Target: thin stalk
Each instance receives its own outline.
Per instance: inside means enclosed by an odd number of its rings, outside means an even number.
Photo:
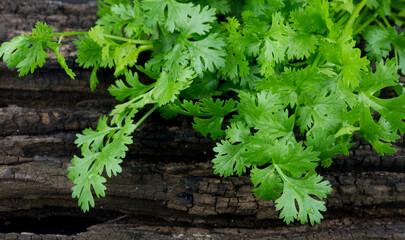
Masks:
[[[123,37],[116,36],[108,34],[104,34],[104,36],[108,38],[117,40],[122,41],[128,42],[136,44],[151,45],[153,44],[153,41],[149,40],[143,40],[131,39]],[[66,37],[67,36],[86,35],[88,35],[88,32],[84,32],[79,31],[75,32],[57,33],[51,34],[54,36]]]
[[[274,164],[274,166],[282,179],[283,179],[284,182],[286,182],[292,186],[295,187],[289,180],[288,178],[280,168],[277,164]]]
[[[340,19],[346,14],[348,13],[345,11],[341,11],[338,16],[337,15],[335,19]]]
[[[396,48],[394,48],[394,52],[396,60],[396,65],[398,68],[399,64],[398,53]]]
[[[391,27],[391,25],[387,19],[384,14],[380,14],[380,16],[383,20],[385,24],[387,27]]]
[[[374,19],[375,22],[384,30],[387,28],[377,19],[378,13],[377,15],[373,15]]]
[[[386,30],[386,27],[376,18],[375,20],[377,23],[381,28],[381,29]]]
[[[312,65],[312,69],[313,68],[317,67],[322,56],[322,54],[320,53],[318,53]]]
[[[157,104],[145,114],[135,125],[135,129],[148,117],[158,108],[158,104]]]
[[[378,14],[379,13],[375,13],[374,15],[367,20],[358,28],[357,28],[355,32],[353,32],[353,35],[356,36],[358,34],[364,29],[368,26],[373,22],[375,21]]]
[[[136,44],[142,44],[149,45],[153,44],[153,41],[149,40],[144,40],[130,39],[123,37],[122,37],[106,34],[103,35],[108,38],[117,40],[122,41],[124,41]]]
[[[356,29],[357,25],[361,23],[364,17],[367,13],[368,12],[368,8],[366,6],[361,12],[357,18],[356,19],[353,25],[353,29]]]
[[[142,45],[138,47],[138,51],[141,52],[153,49],[153,45]]]
[[[306,64],[309,64],[305,61],[303,61],[301,62],[291,63],[289,64],[295,67],[299,67],[302,66]]]
[[[350,16],[350,15],[351,14],[347,13],[341,17],[337,22],[337,25],[342,26],[347,20]]]
[[[367,2],[369,0],[362,0],[357,6],[350,17],[350,18],[346,24],[345,29],[346,32],[348,32],[352,27],[356,19],[360,12],[363,8]]]
[[[54,36],[59,36],[63,37],[68,36],[85,35],[88,35],[88,32],[84,32],[76,31],[78,32],[73,32],[59,33],[55,33],[51,34]]]

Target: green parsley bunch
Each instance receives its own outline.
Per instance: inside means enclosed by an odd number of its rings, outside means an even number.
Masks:
[[[318,166],[329,167],[332,163],[332,157],[338,154],[348,154],[353,134],[357,133],[366,140],[381,154],[395,153],[392,143],[405,131],[405,93],[399,79],[398,70],[405,74],[405,35],[397,32],[395,26],[404,26],[405,0],[338,0],[334,1],[316,0],[197,0],[99,0],[98,22],[87,32],[54,33],[53,28],[38,22],[32,33],[18,36],[0,46],[0,55],[9,67],[16,67],[21,77],[44,65],[48,50],[53,51],[62,67],[71,78],[76,77],[59,52],[60,42],[55,38],[79,35],[75,43],[77,50],[77,63],[84,68],[91,68],[90,87],[94,90],[98,83],[97,73],[100,68],[111,68],[118,80],[108,90],[120,103],[106,117],[101,118],[96,129],[87,129],[77,136],[75,143],[81,148],[81,156],[74,156],[69,172],[69,177],[75,185],[72,190],[84,212],[88,211],[90,206],[94,206],[93,190],[97,197],[105,195],[105,173],[109,177],[121,172],[120,165],[132,140],[131,134],[156,109],[160,110],[163,117],[168,118],[181,114],[195,117],[193,127],[204,136],[219,140],[215,148],[214,172],[224,177],[244,174],[249,169],[255,195],[262,199],[273,200],[281,218],[288,224],[296,219],[303,223],[319,223],[326,208],[323,201],[332,189],[329,182],[315,172]],[[380,90],[392,87],[398,96],[388,99],[379,98]],[[139,81],[138,72],[144,73],[154,81],[145,85]],[[138,63],[138,56],[145,51],[150,52],[150,58],[144,63]],[[138,120],[133,120],[139,111],[149,105],[151,109]],[[365,39],[365,53],[355,46]]]

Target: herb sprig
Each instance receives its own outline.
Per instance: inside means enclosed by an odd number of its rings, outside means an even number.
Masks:
[[[75,143],[80,147],[82,157],[74,156],[69,172],[69,177],[75,185],[72,190],[84,212],[95,206],[92,191],[98,196],[105,196],[105,173],[110,177],[122,171],[120,165],[132,140],[131,134],[155,109],[160,109],[163,117],[168,118],[181,114],[195,117],[193,127],[204,136],[219,140],[215,149],[214,172],[224,177],[244,174],[249,168],[255,195],[265,200],[275,200],[276,208],[287,224],[294,221],[319,223],[326,208],[323,200],[332,190],[331,184],[316,172],[317,166],[328,167],[333,163],[332,157],[338,154],[348,154],[353,134],[357,133],[371,144],[380,155],[395,153],[392,143],[405,131],[405,94],[397,71],[405,72],[405,36],[394,28],[404,24],[405,0],[336,0],[278,1],[256,0],[249,1],[209,0],[189,1],[163,0],[99,0],[99,21],[87,32],[54,33],[53,28],[38,22],[31,34],[21,35],[1,45],[0,55],[9,67],[16,67],[21,77],[44,65],[48,50],[54,52],[61,66],[72,79],[75,75],[59,52],[61,37],[80,35],[75,42],[77,49],[77,63],[84,68],[92,68],[90,86],[93,91],[98,83],[97,74],[100,68],[111,68],[118,79],[109,89],[111,95],[124,102],[115,107],[109,116],[101,118],[95,130],[87,129],[77,136]],[[389,87],[395,89],[397,96],[389,99],[379,98],[380,91]],[[142,72],[155,81],[149,84],[142,84],[136,72]],[[152,53],[146,63],[138,63],[138,56],[146,51]],[[137,121],[133,120],[138,111],[150,105],[150,110]],[[366,44],[364,53],[357,46],[363,39]],[[375,71],[370,65],[371,61],[376,62]]]

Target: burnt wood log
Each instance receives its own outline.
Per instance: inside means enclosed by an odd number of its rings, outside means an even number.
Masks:
[[[261,201],[252,195],[253,188],[248,175],[221,178],[213,173],[212,164],[214,142],[203,137],[191,128],[191,118],[181,117],[171,120],[163,120],[156,113],[137,129],[133,136],[134,141],[122,166],[124,172],[108,180],[106,198],[96,199],[96,208],[85,214],[78,209],[76,199],[71,198],[71,183],[67,177],[67,168],[73,155],[80,154],[74,143],[76,134],[89,127],[95,127],[99,118],[109,112],[116,102],[108,93],[106,89],[113,80],[111,73],[107,71],[102,74],[100,86],[92,93],[89,88],[90,71],[79,68],[74,62],[73,40],[68,38],[64,40],[63,55],[68,57],[68,63],[78,76],[75,80],[69,79],[52,56],[45,66],[34,74],[19,78],[15,70],[8,69],[4,63],[0,63],[0,239],[161,239],[172,238],[195,239],[269,239],[366,239],[370,238],[405,239],[405,150],[403,138],[396,143],[397,153],[391,156],[381,156],[359,138],[348,156],[336,156],[332,168],[320,169],[320,173],[331,182],[333,189],[327,200],[328,211],[324,214],[325,220],[313,227],[296,223],[288,226],[279,220],[272,201]],[[37,20],[49,23],[57,31],[88,30],[96,19],[96,5],[94,1],[84,4],[68,4],[55,1],[30,1],[2,0],[0,4],[0,42],[22,33],[28,33]]]

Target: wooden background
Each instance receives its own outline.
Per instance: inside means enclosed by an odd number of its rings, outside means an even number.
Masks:
[[[336,157],[334,165],[328,169],[319,171],[333,184],[333,192],[327,198],[327,209],[323,222],[314,226],[295,224],[286,225],[279,219],[272,202],[259,200],[252,195],[249,176],[222,178],[213,174],[212,163],[214,142],[202,137],[191,128],[191,118],[182,117],[168,121],[155,114],[134,133],[134,142],[122,166],[123,173],[108,180],[106,197],[96,200],[96,208],[85,214],[78,209],[76,199],[71,198],[71,183],[67,177],[67,168],[73,155],[79,153],[74,143],[75,135],[85,128],[95,126],[99,117],[109,112],[116,102],[105,90],[113,80],[111,72],[105,71],[100,73],[101,85],[92,93],[89,88],[90,71],[79,68],[75,62],[73,38],[64,38],[62,52],[78,77],[72,81],[59,67],[54,56],[50,57],[45,66],[34,74],[19,78],[15,69],[9,70],[4,63],[0,63],[0,239],[237,239],[405,239],[405,151],[402,138],[396,143],[398,153],[391,156],[378,156],[369,145],[358,140],[349,157]],[[28,33],[37,21],[48,22],[57,32],[87,30],[94,25],[96,18],[96,3],[72,4],[53,1],[0,0],[0,43],[22,33]]]

